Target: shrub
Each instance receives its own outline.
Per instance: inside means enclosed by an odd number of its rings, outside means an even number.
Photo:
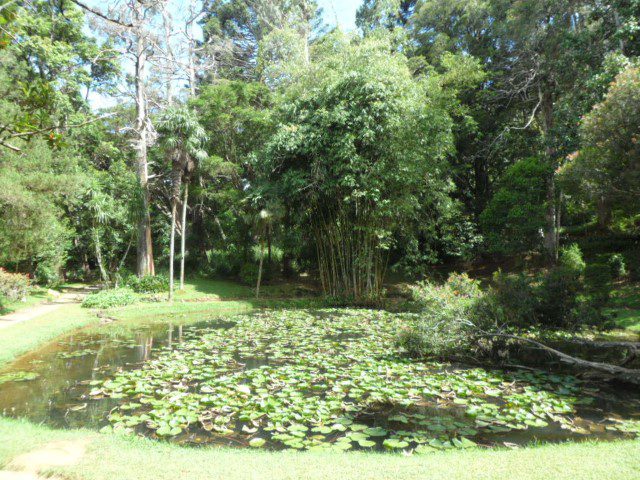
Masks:
[[[640,249],[632,249],[634,250],[629,250],[623,253],[623,257],[627,268],[630,280],[636,281],[640,280]]]
[[[259,265],[252,263],[245,263],[240,270],[239,277],[240,281],[244,284],[252,286],[256,285],[258,277]],[[264,279],[265,273],[263,270],[263,281]]]
[[[586,264],[583,258],[583,255],[579,246],[575,243],[567,247],[562,248],[560,253],[559,264],[564,267],[570,270],[574,271],[578,273],[583,273],[586,267]]]
[[[518,274],[505,274],[498,270],[493,276],[493,287],[490,294],[495,302],[501,307],[503,320],[511,326],[527,326],[537,322],[537,311],[538,301],[533,288],[532,279],[522,273]]]
[[[242,265],[242,257],[235,246],[236,245],[231,245],[227,248],[221,249],[214,249],[206,251],[207,264],[203,273],[208,276],[221,276],[226,277],[238,275]]]
[[[47,286],[55,286],[60,284],[61,280],[58,266],[52,265],[48,262],[43,262],[38,264],[34,272],[34,277],[37,284]]]
[[[561,266],[550,270],[541,276],[539,283],[534,289],[537,302],[536,309],[536,319],[540,327],[549,328],[565,328],[572,329],[578,326],[580,319],[575,315],[579,302],[578,297],[584,289],[578,272],[571,268]]]
[[[25,299],[29,288],[29,281],[27,276],[19,273],[10,273],[0,267],[0,300],[5,299],[12,302],[15,301],[21,301]]]
[[[124,284],[135,292],[148,294],[155,293],[160,293],[167,292],[169,288],[169,281],[168,276],[159,274],[154,276],[150,275],[139,277],[134,275],[130,276],[125,279]]]
[[[450,275],[446,283],[439,285],[428,280],[411,287],[412,299],[421,311],[421,318],[413,327],[403,331],[397,339],[398,345],[404,348],[411,356],[433,356],[442,358],[463,353],[471,347],[469,339],[472,331],[492,320],[493,311],[487,315],[486,304],[481,301],[484,297],[478,282],[470,278],[465,274],[454,274]],[[478,309],[478,305],[483,305],[483,310]]]
[[[612,275],[616,278],[621,278],[627,275],[627,271],[625,259],[622,254],[614,254],[609,258],[608,262]]]
[[[535,157],[520,160],[509,167],[504,173],[498,185],[495,193],[480,216],[480,225],[485,238],[488,251],[492,253],[508,254],[521,253],[539,249],[542,245],[542,238],[539,232],[545,224],[546,183],[545,179],[551,174],[548,163],[544,159]]]
[[[613,277],[610,265],[606,264],[592,264],[587,266],[584,277],[587,291],[597,303],[604,303],[609,299],[612,289],[612,283]]]
[[[104,309],[129,305],[134,303],[138,300],[138,296],[131,288],[117,288],[104,290],[88,295],[82,303],[82,308],[100,308]]]

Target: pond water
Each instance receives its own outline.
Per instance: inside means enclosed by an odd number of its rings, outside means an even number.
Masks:
[[[115,429],[183,443],[302,449],[411,449],[419,452],[476,446],[523,445],[531,442],[631,438],[640,434],[640,392],[584,383],[569,375],[551,375],[531,371],[501,372],[406,360],[392,342],[398,331],[412,321],[411,316],[359,310],[327,310],[323,311],[285,311],[236,316],[230,321],[214,320],[195,325],[158,325],[113,334],[113,327],[75,332],[23,357],[0,373],[0,413],[64,428],[85,427],[108,430]]]

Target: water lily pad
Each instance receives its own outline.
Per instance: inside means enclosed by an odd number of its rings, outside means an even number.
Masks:
[[[267,441],[263,438],[255,437],[256,438],[252,438],[249,442],[249,445],[252,447],[256,447],[256,448],[264,446],[264,445],[266,442]]]

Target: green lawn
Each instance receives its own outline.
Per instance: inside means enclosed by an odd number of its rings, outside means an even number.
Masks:
[[[84,430],[58,431],[21,421],[0,418],[0,465],[22,452],[40,447],[51,441],[92,438],[87,454],[79,465],[50,470],[66,478],[92,480],[131,479],[141,480],[210,479],[330,479],[334,480],[357,479],[490,479],[619,480],[640,478],[640,442],[592,443],[541,446],[516,450],[468,451],[452,451],[409,457],[397,454],[373,453],[348,453],[276,452],[229,449],[212,447],[190,448],[139,438],[130,438],[111,434],[103,435]]]
[[[0,366],[56,337],[74,329],[93,324],[97,324],[99,320],[94,313],[86,309],[82,309],[79,304],[68,304],[47,315],[0,329]]]
[[[577,480],[640,479],[640,441],[551,445],[511,450],[477,450],[442,452],[410,457],[397,454],[350,452],[352,453],[273,452],[210,447],[192,448],[140,438],[133,438],[84,430],[57,430],[23,421],[0,417],[0,466],[5,466],[14,456],[54,441],[92,437],[92,442],[81,464],[52,471],[66,478],[92,480],[106,479],[173,480],[178,478],[199,479],[401,479],[565,479]],[[66,305],[50,315],[0,330],[0,366],[20,355],[66,332],[79,327],[99,324],[95,312],[75,305]],[[214,316],[250,310],[256,306],[279,306],[277,302],[254,303],[248,300],[203,302],[145,303],[108,311],[107,315],[119,320],[102,328],[115,329],[150,321],[161,322],[177,319],[188,322]],[[193,292],[207,287],[193,285]]]
[[[175,298],[177,301],[212,300],[224,300],[255,299],[255,290],[254,286],[249,286],[225,280],[197,279],[189,279],[185,284],[185,288],[181,290],[176,291]],[[260,297],[266,299],[299,298],[303,297],[314,296],[316,292],[311,288],[305,285],[292,282],[294,283],[279,283],[270,285],[268,284],[261,287]]]

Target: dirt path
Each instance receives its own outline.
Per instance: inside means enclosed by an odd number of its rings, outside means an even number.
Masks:
[[[52,468],[77,464],[82,458],[86,452],[86,448],[91,441],[90,437],[74,440],[53,442],[48,444],[43,447],[21,455],[15,458],[7,465],[6,470],[0,470],[0,480],[45,480],[43,479],[54,480],[59,477],[44,476],[47,471]]]
[[[76,289],[63,292],[54,300],[29,307],[0,317],[0,329],[39,317],[43,315],[48,314],[60,308],[65,305],[83,302],[85,296],[93,290],[89,288],[84,289]]]

